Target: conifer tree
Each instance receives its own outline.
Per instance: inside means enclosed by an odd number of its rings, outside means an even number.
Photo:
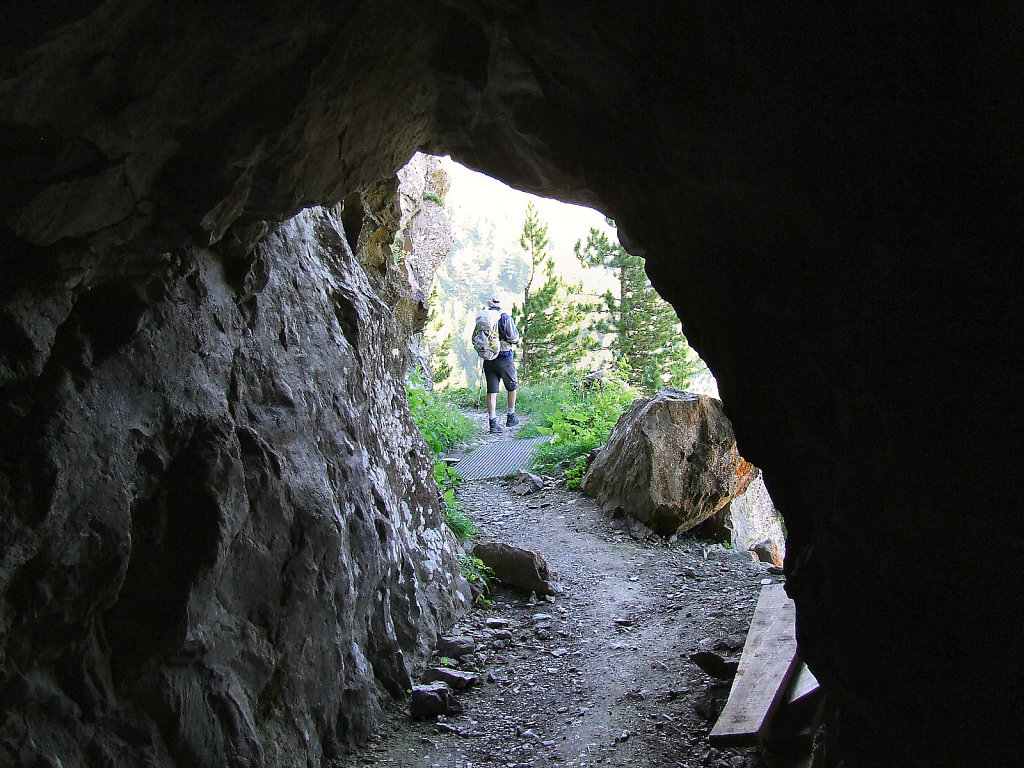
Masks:
[[[653,394],[667,384],[683,388],[699,367],[698,359],[688,345],[673,307],[661,298],[647,279],[642,258],[630,254],[618,243],[612,244],[607,235],[595,229],[591,229],[585,245],[580,240],[575,247],[576,256],[585,267],[612,269],[618,281],[618,295],[608,290],[602,297],[604,316],[595,326],[599,332],[613,334],[611,348],[618,364],[625,369],[629,383]]]
[[[521,379],[525,382],[532,382],[569,373],[589,346],[581,327],[587,315],[587,306],[569,299],[569,295],[580,291],[580,286],[568,284],[555,274],[555,264],[548,251],[547,224],[541,220],[531,201],[527,206],[520,246],[528,258],[530,270],[522,304],[513,308],[513,317],[522,337]]]
[[[452,351],[452,344],[454,333],[450,332],[445,338],[443,342],[432,351],[431,359],[432,375],[435,384],[442,384],[448,380],[453,372],[453,368],[449,358]]]

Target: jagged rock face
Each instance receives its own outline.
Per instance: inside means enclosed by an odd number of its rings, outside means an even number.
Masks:
[[[438,158],[417,152],[398,173],[401,211],[400,229],[401,247],[412,295],[426,307],[434,277],[441,264],[451,250],[454,240],[450,218],[444,207],[444,199],[450,187],[450,181]]]
[[[725,543],[730,543],[739,550],[752,552],[763,561],[782,566],[785,552],[785,534],[780,517],[766,488],[762,475],[759,473],[742,494],[733,499],[700,527],[700,534]]]
[[[451,220],[444,206],[444,199],[450,187],[450,181],[442,166],[439,158],[417,152],[398,173],[401,214],[398,237],[400,241],[398,252],[404,266],[409,287],[409,293],[417,308],[409,348],[411,366],[419,370],[426,386],[433,387],[430,351],[426,345],[423,332],[428,319],[429,299],[434,278],[441,264],[450,252],[454,242]]]
[[[428,657],[433,639],[466,603],[455,559],[457,544],[440,520],[430,457],[404,406],[404,358],[390,353],[405,341],[348,250],[339,219],[330,210],[312,209],[275,228],[252,255],[249,268],[232,275],[212,252],[194,247],[154,258],[142,270],[100,260],[93,271],[62,275],[63,303],[51,305],[56,332],[9,300],[5,320],[35,321],[32,373],[8,381],[4,391],[3,620],[3,710],[25,715],[0,722],[0,763],[32,766],[37,759],[65,765],[297,765],[318,762],[369,731],[383,695],[399,695],[411,685],[410,671]],[[253,274],[261,274],[259,291],[249,295]]]
[[[618,221],[631,248],[646,251],[652,281],[679,309],[687,336],[714,370],[743,455],[759,466],[789,529],[787,564],[802,653],[829,694],[829,748],[849,766],[1011,764],[1017,759],[1019,664],[972,664],[977,648],[1011,661],[1024,650],[1005,596],[1024,537],[1014,500],[1020,459],[1021,215],[1021,14],[1010,4],[759,4],[755,7],[572,3],[398,2],[205,4],[108,1],[8,14],[0,48],[0,222],[34,247],[3,238],[3,377],[5,446],[4,493],[18,514],[4,517],[4,558],[21,562],[61,540],[59,518],[104,495],[106,466],[136,461],[125,438],[87,461],[79,483],[60,487],[52,461],[22,459],[66,423],[45,417],[80,389],[75,371],[118,356],[78,340],[79,315],[114,339],[159,327],[149,296],[97,294],[72,316],[95,262],[140,279],[165,274],[161,252],[197,242],[252,244],[263,220],[284,218],[303,206],[366,194],[420,148],[442,152],[524,188],[598,206]],[[91,558],[95,539],[128,538],[122,502],[112,530],[85,526],[45,595],[4,601],[4,630],[41,612],[62,614],[61,594],[125,558]],[[184,326],[161,344],[195,352],[204,371],[220,358]],[[102,394],[110,404],[142,374],[124,360]],[[163,386],[199,386],[210,374],[146,369]],[[56,656],[70,675],[87,646],[71,637]],[[108,420],[112,432],[146,411],[128,399]],[[106,321],[111,304],[135,306],[139,321]],[[959,542],[937,559],[932,530]],[[102,604],[105,580],[94,577],[87,604]],[[27,409],[10,386],[31,390],[41,405]],[[256,263],[245,289],[255,292],[264,280]],[[212,448],[196,448],[188,461],[200,465]],[[977,530],[1000,530],[998,549]],[[189,290],[183,273],[167,289]],[[65,432],[70,449],[88,438]],[[5,630],[4,669],[13,664]]]
[[[627,514],[661,535],[667,536],[687,531],[708,519],[733,499],[743,493],[759,471],[739,455],[732,427],[717,399],[666,388],[652,398],[640,398],[620,417],[607,442],[597,454],[582,483],[583,492],[596,498],[605,510],[619,514]]]

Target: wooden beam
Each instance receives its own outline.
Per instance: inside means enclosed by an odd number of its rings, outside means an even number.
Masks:
[[[793,682],[789,687],[786,699],[787,705],[797,703],[818,690],[820,686],[814,675],[802,661],[799,661],[797,670],[793,677]]]
[[[762,589],[727,704],[710,734],[710,742],[716,746],[744,746],[760,743],[766,734],[771,715],[780,702],[784,700],[786,691],[797,664],[797,651],[795,633],[795,608],[781,584],[772,584]]]

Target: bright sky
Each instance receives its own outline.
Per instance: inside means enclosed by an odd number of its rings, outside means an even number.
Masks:
[[[569,269],[570,264],[574,265],[573,248],[578,240],[585,240],[592,227],[609,233],[615,243],[614,229],[606,226],[604,215],[592,209],[534,195],[514,189],[497,180],[460,165],[447,156],[440,159],[452,183],[445,202],[455,218],[462,212],[474,216],[483,216],[495,225],[497,241],[508,244],[509,249],[518,249],[518,240],[522,230],[527,203],[532,200],[542,220],[548,224],[549,249],[561,267],[560,272],[565,277],[579,279],[580,275]]]

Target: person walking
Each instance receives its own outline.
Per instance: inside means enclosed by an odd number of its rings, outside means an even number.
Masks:
[[[498,420],[497,411],[497,397],[500,390],[500,384],[504,384],[507,394],[507,412],[505,426],[512,427],[519,424],[520,420],[515,411],[518,383],[515,367],[514,356],[514,347],[522,341],[511,316],[501,308],[501,297],[495,292],[487,302],[487,309],[497,327],[500,350],[495,358],[483,360],[483,370],[486,380],[489,432],[500,433],[504,431]]]

